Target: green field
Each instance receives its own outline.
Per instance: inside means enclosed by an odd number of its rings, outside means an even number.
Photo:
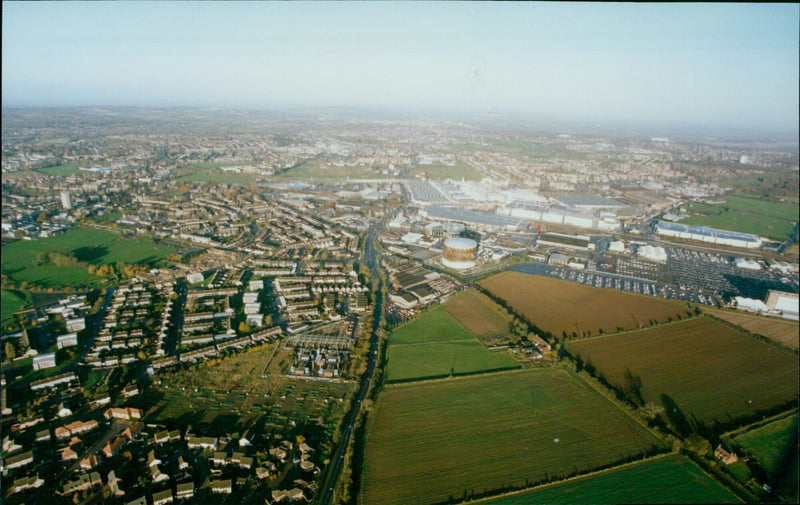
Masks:
[[[19,311],[21,307],[32,304],[32,295],[28,292],[16,290],[2,289],[2,292],[0,296],[1,318],[2,324],[9,320],[10,320],[15,312]]]
[[[64,177],[71,175],[82,173],[87,174],[92,172],[84,172],[79,170],[79,163],[65,163],[67,164],[57,165],[36,169],[36,171],[55,176]]]
[[[468,331],[446,311],[441,306],[405,325],[389,336],[388,358],[386,376],[388,381],[397,381],[422,378],[475,373],[485,371],[506,369],[520,367],[518,363],[506,352],[490,352]]]
[[[389,385],[383,391],[368,428],[362,496],[364,504],[427,504],[491,491],[585,471],[660,448],[660,442],[644,428],[564,369],[539,369],[412,384]]]
[[[669,455],[644,462],[586,477],[511,496],[478,502],[484,505],[572,504],[584,503],[601,504],[637,503],[737,503],[742,501],[716,481],[706,475],[693,463],[680,455]]]
[[[743,232],[767,237],[776,240],[785,240],[791,237],[794,227],[793,222],[798,222],[799,216],[797,201],[773,202],[754,197],[727,195],[723,198],[727,203],[713,205],[697,202],[691,202],[688,206],[689,218],[680,221],[685,224],[707,226],[713,228]]]
[[[440,306],[408,323],[391,333],[388,341],[389,345],[426,343],[459,340],[472,340],[474,336],[460,324]]]
[[[705,317],[685,321],[638,331],[586,339],[569,343],[568,348],[573,355],[580,356],[587,367],[591,366],[611,384],[624,391],[629,390],[631,382],[630,377],[641,379],[641,395],[644,401],[665,402],[664,394],[676,403],[676,407],[687,420],[693,418],[706,423],[728,423],[742,416],[753,416],[759,411],[764,411],[798,400],[798,364],[797,355],[746,335],[728,326]]]
[[[756,458],[762,468],[770,475],[776,475],[786,463],[786,457],[792,443],[797,444],[798,415],[794,414],[783,419],[775,421],[766,425],[733,437],[733,441],[749,455]],[[797,457],[797,448],[795,447],[794,457]]]
[[[461,162],[456,162],[453,166],[436,164],[426,165],[421,164],[416,167],[415,172],[425,171],[429,179],[438,180],[450,179],[456,181],[464,180],[478,181],[484,176],[478,169]]]
[[[339,180],[347,178],[362,179],[391,178],[392,176],[376,172],[374,168],[363,166],[328,166],[317,160],[310,160],[300,165],[292,168],[281,173],[279,177],[291,179],[301,179],[306,180],[310,179],[327,180],[332,179]]]
[[[172,248],[155,244],[151,238],[124,239],[114,232],[85,228],[76,228],[63,234],[48,238],[28,241],[21,240],[3,246],[2,263],[2,273],[19,282],[23,281],[45,287],[81,284],[93,285],[99,282],[100,278],[89,274],[85,266],[58,267],[50,264],[38,264],[41,257],[50,252],[57,252],[71,254],[80,262],[97,265],[121,262],[128,264],[145,264],[155,267],[167,265],[165,258],[176,251]]]
[[[180,169],[181,175],[174,179],[178,182],[188,183],[195,182],[202,182],[220,185],[233,184],[247,186],[254,186],[256,182],[261,176],[253,173],[245,173],[225,172],[214,167],[204,168],[196,166],[190,169]],[[215,164],[224,166],[226,164]],[[204,164],[207,165],[216,165],[214,164]],[[196,165],[203,165],[199,163]]]
[[[520,367],[519,363],[514,360],[506,351],[496,352],[491,352],[473,338],[469,340],[418,344],[394,345],[389,347],[386,377],[386,381],[398,381],[431,377],[442,377],[450,374],[459,375],[475,373],[486,371],[501,370]]]

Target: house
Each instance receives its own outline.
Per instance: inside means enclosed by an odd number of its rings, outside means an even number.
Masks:
[[[65,495],[88,489],[97,485],[102,485],[102,481],[99,473],[95,472],[91,472],[90,474],[80,474],[76,480],[66,482],[62,487],[61,494]]]
[[[55,430],[55,436],[59,439],[63,439],[78,434],[94,430],[99,427],[99,423],[94,420],[84,422],[80,421],[75,421],[62,427],[57,427]]]
[[[167,489],[168,490],[161,491],[153,494],[153,505],[162,505],[173,502],[173,498],[171,490]]]
[[[155,433],[154,438],[154,442],[157,444],[161,444],[169,442],[169,432],[165,430],[164,431],[160,431]]]
[[[182,455],[178,457],[178,468],[179,470],[183,470],[187,469],[190,465],[183,459]]]
[[[102,449],[102,453],[106,458],[110,458],[117,454],[121,448],[126,442],[124,438],[120,437],[116,437],[113,442],[107,441],[105,445]]]
[[[124,436],[131,440],[135,438],[144,426],[142,422],[138,421],[132,425],[125,428],[122,433],[122,436]]]
[[[111,494],[115,496],[121,496],[126,493],[119,487],[120,480],[116,476],[114,470],[111,470],[107,476],[107,486]]]
[[[78,340],[77,333],[70,333],[65,335],[61,335],[57,337],[57,348],[62,349],[68,347],[73,347],[78,345]]]
[[[27,451],[20,454],[8,457],[5,462],[6,464],[4,470],[9,470],[26,466],[34,462],[34,460],[32,451]]]
[[[210,437],[187,437],[187,447],[190,449],[200,448],[201,449],[209,449],[216,450],[218,445],[218,439]]]
[[[67,417],[72,415],[72,410],[65,406],[63,402],[61,402],[58,406],[56,415],[61,418]]]
[[[162,473],[158,467],[159,466],[151,466],[150,469],[151,479],[153,483],[163,482],[170,479],[169,475]]]
[[[161,460],[156,458],[153,448],[148,452],[147,461],[148,467],[152,467],[161,464]]]
[[[314,463],[308,460],[304,460],[300,462],[300,467],[303,471],[308,473],[313,472],[315,471],[316,467]]]
[[[183,483],[177,484],[176,493],[176,499],[183,499],[190,498],[194,496],[194,486],[193,482]]]
[[[85,318],[78,318],[74,319],[66,320],[66,328],[68,332],[77,332],[85,329],[86,327],[85,322]]]
[[[56,367],[56,353],[45,353],[33,357],[32,366],[35,371]]]
[[[306,500],[302,489],[297,488],[293,488],[289,490],[272,490],[272,496],[275,503],[280,503],[286,501],[290,502],[293,501]]]
[[[44,480],[40,478],[37,473],[36,475],[28,477],[24,477],[14,480],[10,490],[10,494],[14,494],[30,489],[38,488],[44,484]]]
[[[67,447],[61,450],[61,457],[62,461],[78,460],[78,455],[71,447]]]
[[[714,456],[718,459],[723,460],[721,461],[727,465],[733,464],[738,461],[738,456],[734,453],[729,452],[724,449],[720,443],[714,452]]]
[[[146,498],[143,496],[128,502],[127,501],[126,505],[148,505],[147,502]]]
[[[100,460],[95,454],[91,454],[85,458],[80,461],[79,466],[82,469],[87,470],[91,470],[99,464]]]
[[[219,494],[230,494],[232,491],[232,482],[229,478],[224,480],[219,480],[209,481],[209,483],[212,493]]]
[[[103,416],[107,419],[122,419],[126,420],[135,419],[139,419],[142,417],[142,413],[140,409],[129,407],[124,407],[122,408],[113,408],[107,409]]]

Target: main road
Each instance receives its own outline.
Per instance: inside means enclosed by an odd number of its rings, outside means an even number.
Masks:
[[[372,226],[366,233],[362,261],[368,266],[373,281],[377,283],[376,287],[373,291],[375,295],[373,318],[373,326],[369,349],[367,369],[361,378],[358,392],[352,401],[351,408],[342,423],[342,434],[324,476],[317,501],[317,505],[329,505],[333,500],[335,488],[345,462],[345,455],[361,405],[366,396],[375,372],[380,341],[380,328],[383,315],[384,295],[384,286],[379,270],[379,253],[376,247],[377,237],[382,230],[390,216],[387,216]]]

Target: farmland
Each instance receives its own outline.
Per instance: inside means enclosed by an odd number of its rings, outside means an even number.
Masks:
[[[463,374],[512,368],[520,366],[507,352],[490,352],[468,331],[445,310],[439,307],[402,327],[390,335],[389,340],[387,371],[387,381],[394,381]]]
[[[506,300],[507,304],[543,331],[558,336],[586,336],[645,327],[657,322],[665,322],[688,316],[691,312],[685,305],[661,299],[578,284],[551,278],[506,271],[481,280],[479,284],[499,298]]]
[[[705,309],[706,312],[714,316],[739,326],[751,332],[764,336],[789,347],[797,350],[800,345],[800,325],[795,321],[791,321],[770,317],[748,314],[740,311],[736,311]]]
[[[473,335],[456,321],[443,308],[437,308],[395,330],[389,337],[388,345],[411,344],[438,342],[456,340],[465,340],[472,339]]]
[[[489,344],[495,342],[498,338],[507,334],[512,317],[502,308],[480,293],[470,289],[459,293],[449,299],[443,306],[446,311],[470,332],[483,342]]]
[[[158,266],[165,264],[165,259],[175,249],[155,244],[150,238],[122,239],[117,233],[87,228],[76,228],[63,234],[48,238],[29,241],[21,240],[3,246],[2,265],[2,273],[19,282],[25,281],[45,287],[80,284],[91,284],[99,282],[99,278],[88,273],[86,266],[59,266],[48,264],[41,264],[41,258],[48,253],[55,252],[72,255],[77,262],[96,265],[105,264],[112,264],[117,262],[143,264]]]
[[[772,409],[788,402],[798,401],[798,362],[794,354],[748,336],[723,324],[704,317],[685,321],[639,331],[587,339],[570,343],[568,349],[619,389],[626,390],[629,386],[628,372],[641,380],[641,394],[644,401],[664,402],[664,394],[673,400],[687,419],[695,418],[704,423],[727,423],[741,416],[751,416],[760,410]]]
[[[379,172],[372,168],[364,166],[323,166],[318,160],[309,160],[302,164],[287,170],[279,174],[283,178],[295,179],[340,180],[350,178],[368,178],[370,179],[390,177]]]
[[[796,414],[772,422],[768,424],[733,437],[734,443],[741,448],[749,455],[756,458],[762,468],[770,475],[776,475],[786,463],[786,456],[797,458],[797,448],[795,447],[793,456],[790,451],[791,444],[797,445],[798,415]]]
[[[688,205],[689,218],[685,219],[682,223],[755,234],[777,240],[785,240],[791,237],[794,227],[793,222],[798,221],[798,212],[797,201],[773,202],[760,198],[753,198],[742,195],[737,196],[729,195],[724,197],[725,203],[713,204],[693,202]]]
[[[2,315],[1,319],[3,323],[11,319],[14,313],[18,311],[24,306],[32,304],[32,298],[29,292],[15,290],[3,289],[0,298],[2,310]]]
[[[694,463],[678,454],[655,458],[646,462],[638,463],[560,484],[556,484],[528,492],[497,499],[481,501],[482,505],[518,505],[524,503],[572,504],[577,503],[611,504],[622,503],[731,503],[740,502],[735,495],[702,472]]]
[[[502,373],[417,384],[388,385],[383,391],[375,415],[371,417],[366,444],[363,497],[366,504],[434,503],[467,496],[585,471],[660,447],[660,442],[646,430],[564,369],[541,369]]]

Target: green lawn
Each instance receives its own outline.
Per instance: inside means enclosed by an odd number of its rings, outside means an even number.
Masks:
[[[96,265],[120,262],[131,264],[145,264],[155,267],[167,266],[165,258],[176,251],[172,248],[155,244],[151,238],[123,239],[117,233],[86,228],[76,228],[63,234],[48,238],[29,241],[21,240],[3,246],[2,263],[2,272],[14,280],[20,282],[24,281],[46,287],[80,284],[96,285],[101,278],[89,274],[85,266],[59,267],[49,264],[37,264],[42,256],[50,252],[72,253],[78,261]]]
[[[663,448],[658,439],[591,388],[563,369],[539,369],[516,372],[508,372],[430,382],[389,385],[382,391],[367,431],[362,501],[366,504],[431,504],[491,491],[585,471]]]
[[[636,503],[738,503],[742,501],[720,484],[702,472],[697,466],[687,459],[677,454],[663,457],[595,475],[511,496],[479,502],[484,505],[570,504],[584,503],[601,504]]]
[[[787,240],[791,235],[794,228],[792,222],[798,222],[798,207],[796,201],[775,202],[756,197],[728,195],[721,198],[727,203],[713,205],[697,202],[693,202],[688,205],[688,210],[690,217],[680,222],[686,224],[707,226],[713,228],[743,232],[767,237],[776,240]]]
[[[786,461],[786,456],[789,451],[789,446],[792,442],[797,443],[798,415],[794,415],[778,420],[756,429],[744,433],[733,438],[734,442],[741,447],[751,456],[756,458],[763,469],[770,475],[774,475],[782,468]]]
[[[391,345],[388,350],[387,381],[393,381],[446,376],[452,373],[456,375],[503,369],[517,368],[521,365],[513,359],[507,352],[490,352],[474,338],[468,340],[417,344]]]
[[[321,180],[334,179],[338,180],[347,178],[360,179],[391,178],[392,176],[376,172],[374,168],[363,166],[329,166],[317,160],[311,160],[298,166],[285,171],[280,174],[281,178],[310,180],[311,179],[317,179]]]
[[[425,171],[430,179],[437,180],[452,179],[450,180],[459,181],[463,179],[474,181],[479,181],[484,175],[478,169],[461,162],[456,162],[454,166],[436,164],[428,165],[421,164],[416,167],[415,172]]]
[[[433,377],[474,373],[484,371],[506,369],[520,367],[518,363],[506,352],[490,352],[466,329],[441,306],[408,323],[394,332],[389,337],[387,372],[387,380],[396,381]]]
[[[3,289],[0,296],[1,318],[2,324],[11,319],[14,313],[18,311],[23,306],[32,304],[32,297],[29,292],[16,290]]]
[[[227,184],[236,184],[246,186],[254,186],[256,182],[261,176],[253,173],[242,173],[226,172],[213,168],[192,168],[190,169],[181,169],[181,175],[175,180],[178,182],[203,182],[220,185]]]
[[[64,177],[71,175],[82,173],[91,173],[89,172],[83,172],[79,170],[79,163],[65,163],[67,164],[57,165],[36,169],[36,171],[55,176]]]
[[[390,345],[438,342],[456,340],[473,340],[473,335],[468,331],[446,311],[441,306],[433,310],[408,323],[391,333],[388,341]]]

